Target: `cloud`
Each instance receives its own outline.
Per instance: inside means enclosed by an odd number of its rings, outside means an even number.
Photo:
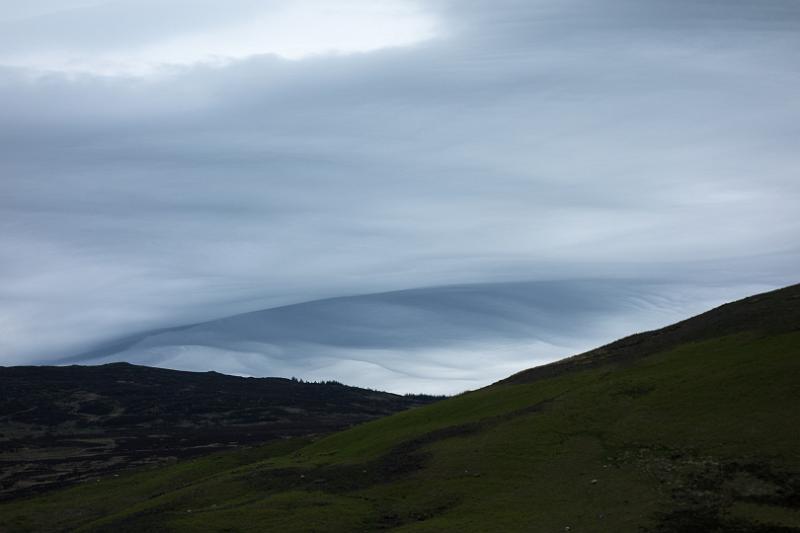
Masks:
[[[619,280],[496,283],[447,286],[326,299],[258,311],[165,331],[149,332],[58,362],[97,363],[124,361],[189,370],[211,370],[242,375],[281,375],[313,380],[335,379],[347,383],[397,392],[454,393],[486,385],[519,370],[581,352],[639,330],[660,327],[733,298],[765,289],[761,286],[731,287],[720,285],[701,287],[671,282],[645,282],[627,279]]]
[[[319,0],[303,0],[292,2],[241,0],[224,3],[205,1],[172,0],[168,2],[119,0],[106,3],[64,3],[60,8],[43,6],[26,11],[10,5],[10,12],[0,12],[0,64],[64,72],[119,75],[138,75],[157,74],[166,67],[187,66],[197,63],[221,64],[254,55],[270,54],[289,59],[298,59],[317,54],[364,52],[394,46],[408,45],[431,38],[435,33],[435,21],[414,3],[407,0],[388,0],[378,3],[361,0],[350,0],[333,4]]]
[[[797,2],[580,0],[431,2],[402,5],[406,12],[421,17],[424,37],[356,53],[316,54],[293,61],[243,44],[244,56],[211,65],[202,58],[220,49],[217,36],[266,17],[262,2],[206,3],[38,2],[27,12],[0,10],[0,210],[0,352],[7,364],[73,354],[122,335],[321,298],[459,283],[596,278],[660,279],[697,285],[722,280],[731,286],[776,285],[792,282],[798,267],[798,130],[800,103],[794,95],[800,76],[796,64],[800,7]],[[184,58],[180,67],[160,65],[150,70],[83,69],[101,61],[137,64],[139,53],[190,38],[203,40],[203,56]],[[70,65],[29,60],[53,50],[70,54]],[[345,3],[371,21],[362,2]],[[305,16],[319,16],[310,2]],[[301,37],[308,27],[293,25]]]

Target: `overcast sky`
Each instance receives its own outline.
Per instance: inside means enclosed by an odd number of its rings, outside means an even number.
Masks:
[[[127,334],[321,298],[453,284],[578,279],[655,279],[700,287],[726,286],[729,294],[799,281],[800,217],[800,3],[796,0],[293,0],[32,0],[0,3],[0,365],[57,360]]]

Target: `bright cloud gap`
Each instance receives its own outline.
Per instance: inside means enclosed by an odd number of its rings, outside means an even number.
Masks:
[[[438,31],[436,18],[417,5],[406,0],[393,0],[377,3],[364,0],[352,0],[333,4],[319,0],[303,0],[290,3],[263,3],[260,8],[252,9],[248,16],[229,20],[224,19],[210,28],[190,28],[154,42],[132,43],[110,37],[100,45],[89,48],[68,39],[39,42],[37,47],[17,51],[13,49],[0,52],[0,65],[42,72],[107,76],[149,76],[197,65],[225,66],[231,62],[261,55],[270,55],[286,60],[301,60],[313,57],[371,52],[388,48],[415,45],[436,37]],[[76,6],[73,11],[85,11],[87,16],[98,10],[98,5]],[[24,19],[5,22],[24,27]],[[58,13],[38,16],[57,16]],[[102,20],[102,12],[97,15]],[[139,23],[148,23],[143,19]]]

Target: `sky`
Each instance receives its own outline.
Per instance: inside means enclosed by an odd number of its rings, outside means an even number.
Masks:
[[[800,281],[800,190],[800,3],[796,0],[342,0],[230,0],[34,0],[0,3],[0,365],[55,362],[94,350],[119,338],[261,310],[336,298],[361,297],[381,301],[388,291],[424,289],[435,300],[441,287],[474,285],[507,294],[508,284],[554,282],[570,294],[588,280],[614,285],[593,294],[612,300],[638,290],[653,315],[621,304],[618,322],[633,332],[756,291]],[[370,350],[391,349],[405,371],[445,383],[450,375],[428,366],[433,357],[470,374],[469,382],[440,388],[480,385],[480,362],[463,355],[467,341],[434,318],[448,334],[409,330],[404,345],[370,346]],[[363,383],[373,378],[362,369],[336,370],[291,355],[283,365],[261,363],[225,368],[244,374],[296,373]],[[623,331],[613,327],[600,332],[594,319],[577,331],[563,325],[588,305],[578,298],[563,320],[548,326],[553,337],[568,331],[573,342],[538,349],[551,359]],[[479,344],[495,375],[542,359],[531,344],[503,356],[497,329],[485,327]],[[195,346],[182,367],[211,368],[217,356]],[[346,353],[360,347],[356,332],[345,346],[316,345],[314,352]],[[377,382],[398,390],[422,385],[383,377]],[[532,342],[542,332],[539,321],[525,337]],[[379,339],[391,325],[370,328]],[[155,364],[178,364],[165,354]],[[449,338],[425,344],[418,338]]]

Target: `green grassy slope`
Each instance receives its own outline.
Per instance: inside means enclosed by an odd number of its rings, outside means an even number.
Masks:
[[[648,347],[658,339],[673,339],[638,352],[627,344],[602,348],[602,360],[515,378],[475,392],[371,422],[306,445],[292,441],[235,455],[222,455],[103,480],[32,499],[0,505],[0,531],[377,531],[530,531],[777,532],[800,531],[800,286],[796,286],[725,306],[687,322],[693,334],[670,338],[672,327],[639,338]]]

